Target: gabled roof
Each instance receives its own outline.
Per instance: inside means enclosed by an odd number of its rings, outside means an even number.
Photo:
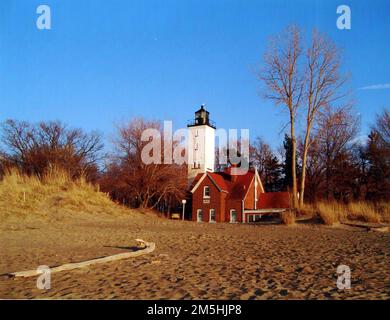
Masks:
[[[207,177],[208,177],[220,192],[228,192],[228,188],[225,183],[223,179],[220,178],[218,173],[210,172],[207,172],[203,173],[199,173],[195,178],[191,185],[190,190],[191,188],[191,193],[194,193],[199,186],[202,181]]]
[[[242,200],[245,196],[250,188],[250,186],[255,176],[255,172],[253,171],[248,171],[246,174],[242,175],[238,175],[234,178],[236,179],[234,183],[231,183],[231,188],[229,196],[233,199],[238,199]]]
[[[235,176],[235,181],[233,178],[230,170],[226,170],[223,172],[207,172],[202,174],[198,174],[195,178],[191,186],[191,192],[194,193],[202,181],[208,176],[220,192],[225,192],[229,194],[229,198],[243,200],[255,176],[255,171],[251,170],[248,171],[244,174]]]
[[[217,186],[220,190],[221,191],[230,192],[231,187],[229,182],[226,176],[222,175],[222,173],[210,172],[208,172],[208,174],[211,179]]]
[[[190,186],[190,190],[192,191],[192,190],[203,176],[206,174],[204,173],[198,173],[195,177]]]

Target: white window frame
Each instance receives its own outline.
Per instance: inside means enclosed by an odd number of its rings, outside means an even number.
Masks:
[[[237,210],[235,209],[230,209],[230,223],[238,223],[237,222]],[[232,213],[235,212],[236,217],[236,221],[234,222],[232,220],[232,215],[233,217]]]
[[[209,199],[211,196],[210,197],[211,191],[210,186],[204,186],[203,191],[203,198],[205,198]],[[208,191],[209,195],[206,195],[206,188],[208,188]]]
[[[201,209],[197,209],[197,222],[199,223],[203,222],[203,210]],[[201,221],[200,219],[199,221],[199,213],[201,213],[202,217]]]
[[[216,223],[216,209],[210,209],[209,212],[209,223]],[[211,212],[214,211],[214,220],[211,220]]]

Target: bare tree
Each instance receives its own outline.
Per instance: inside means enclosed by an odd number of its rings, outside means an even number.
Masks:
[[[267,158],[269,158],[273,156],[273,154],[271,148],[262,138],[258,137],[257,137],[251,145],[250,148],[250,155],[251,163],[256,167],[259,172],[260,176],[263,180],[265,177],[265,173],[266,169],[265,169]]]
[[[389,148],[390,148],[390,114],[388,110],[384,110],[382,114],[377,116],[376,123],[374,129],[379,135],[384,144]]]
[[[136,118],[125,124],[118,127],[118,134],[114,141],[116,151],[101,181],[103,191],[109,192],[113,198],[131,206],[145,208],[157,208],[163,203],[167,203],[168,209],[173,205],[183,199],[187,185],[187,180],[186,167],[175,164],[167,164],[159,163],[145,164],[142,159],[141,155],[143,149],[148,142],[142,140],[142,133],[147,129],[155,129],[158,134],[162,135],[162,131],[160,123],[156,121],[150,121],[140,118]]]
[[[3,156],[3,163],[6,162],[8,166],[15,166],[29,174],[41,175],[48,169],[52,167],[58,167],[67,171],[72,177],[83,175],[89,178],[96,178],[96,174],[98,167],[98,162],[101,158],[101,151],[103,147],[100,135],[95,132],[89,134],[85,133],[80,129],[70,129],[65,125],[58,121],[46,122],[41,122],[37,124],[32,124],[23,121],[7,120],[1,125],[1,137],[5,150]]]
[[[382,200],[390,200],[390,116],[387,110],[384,110],[382,114],[378,115],[375,123],[369,135],[365,155],[367,156],[368,164],[367,180],[368,184],[368,190],[367,197],[371,200],[377,201]]]
[[[341,75],[339,71],[340,67],[340,60],[339,51],[333,42],[324,35],[316,31],[313,31],[311,44],[306,53],[305,87],[304,96],[306,107],[306,127],[304,137],[302,155],[302,171],[300,185],[300,194],[299,203],[301,207],[304,201],[305,183],[308,151],[313,140],[311,137],[311,130],[316,120],[318,112],[326,107],[331,105],[337,100],[346,95],[339,93],[339,90],[346,81],[346,77]]]
[[[337,110],[333,110],[329,107],[326,107],[319,115],[318,122],[318,126],[315,133],[316,135],[315,139],[319,146],[319,151],[324,165],[325,179],[325,194],[328,200],[333,194],[333,190],[335,185],[339,183],[334,173],[340,163],[340,158],[344,156],[348,151],[352,149],[354,140],[359,129],[359,118],[354,115],[353,114],[351,107],[344,107]]]
[[[306,173],[307,177],[305,182],[306,182],[308,188],[307,197],[311,203],[316,202],[320,194],[321,189],[323,186],[323,180],[324,172],[325,168],[322,155],[322,151],[319,144],[317,140],[313,140],[311,144],[307,154],[306,169]],[[302,158],[303,150],[303,142],[301,139],[298,148],[300,156]]]
[[[281,176],[282,166],[279,161],[279,160],[272,150],[270,146],[262,138],[258,137],[254,141],[250,146],[250,162],[252,166],[256,167],[259,173],[261,180],[266,191],[279,191],[281,188]]]
[[[298,107],[300,106],[303,90],[303,81],[302,72],[299,64],[299,60],[302,53],[301,38],[301,31],[295,26],[289,26],[285,31],[270,40],[269,45],[264,57],[264,61],[265,65],[264,69],[260,71],[259,77],[265,84],[268,90],[264,98],[274,101],[276,105],[282,105],[288,108],[290,129],[290,134],[292,141],[292,177],[293,181],[292,192],[293,205],[296,209],[298,204],[297,198],[296,159],[296,147],[295,124]]]

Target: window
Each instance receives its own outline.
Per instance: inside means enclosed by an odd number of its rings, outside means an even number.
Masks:
[[[202,222],[203,220],[203,213],[202,209],[198,209],[197,212],[197,222]]]
[[[216,214],[215,209],[210,209],[209,214],[210,214],[209,221],[211,223],[216,222]]]
[[[205,186],[204,188],[204,192],[203,197],[206,198],[210,198],[210,188],[209,186]]]
[[[230,223],[236,223],[237,221],[237,213],[235,209],[231,209],[230,212]]]

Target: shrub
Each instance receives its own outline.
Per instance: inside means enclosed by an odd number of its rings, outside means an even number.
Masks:
[[[311,204],[304,204],[299,210],[300,216],[310,217],[314,217],[316,214],[316,207]]]
[[[281,215],[281,217],[283,224],[287,225],[291,225],[295,224],[295,213],[293,211],[289,210],[290,211],[283,212]]]

